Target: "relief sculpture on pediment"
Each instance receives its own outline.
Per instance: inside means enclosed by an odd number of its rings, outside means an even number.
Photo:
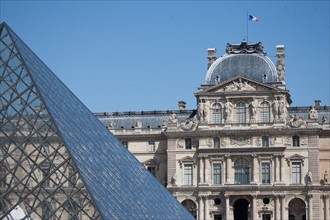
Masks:
[[[239,78],[238,82],[234,81],[230,84],[225,87],[225,90],[228,91],[256,91],[256,88],[252,85],[245,81],[243,83],[241,78]]]

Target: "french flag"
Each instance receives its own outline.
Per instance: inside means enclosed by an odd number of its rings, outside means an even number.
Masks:
[[[254,21],[259,22],[260,20],[260,19],[252,15],[249,15],[249,19],[250,21]]]

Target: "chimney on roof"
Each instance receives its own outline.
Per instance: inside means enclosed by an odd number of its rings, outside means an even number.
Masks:
[[[185,102],[181,100],[181,101],[178,102],[179,110],[184,110],[186,107],[186,102]]]
[[[277,45],[276,48],[277,52],[276,57],[277,55],[277,64],[276,66],[279,79],[282,83],[283,84],[285,85],[285,54],[284,45]]]
[[[207,56],[208,60],[208,68],[206,69],[210,69],[209,68],[213,63],[216,59],[216,48],[209,48],[207,49],[208,53],[208,58]]]
[[[315,104],[315,108],[320,107],[321,107],[321,100],[314,100]]]

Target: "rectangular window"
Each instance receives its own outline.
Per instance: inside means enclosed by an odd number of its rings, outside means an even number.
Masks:
[[[214,163],[213,166],[213,184],[221,184],[221,164],[219,163]]]
[[[293,136],[292,139],[293,144],[292,142],[293,146],[294,147],[299,147],[300,145],[300,140],[299,136]]]
[[[295,184],[300,184],[301,182],[301,163],[299,162],[292,162],[292,183]]]
[[[213,141],[214,148],[220,148],[220,138],[219,137],[215,137],[214,136]]]
[[[148,141],[148,151],[150,152],[154,152],[155,150],[155,141]]]
[[[184,185],[193,185],[193,165],[191,164],[185,164],[184,167]]]
[[[265,184],[270,184],[270,163],[262,163],[262,183]]]
[[[262,136],[262,147],[269,147],[269,137],[267,136]]]
[[[271,220],[271,215],[269,214],[262,214],[262,220]]]
[[[186,138],[185,141],[185,149],[192,149],[192,142],[191,138]]]

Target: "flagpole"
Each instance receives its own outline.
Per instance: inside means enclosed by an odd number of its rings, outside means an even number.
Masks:
[[[246,13],[246,41],[248,44],[248,10]]]

